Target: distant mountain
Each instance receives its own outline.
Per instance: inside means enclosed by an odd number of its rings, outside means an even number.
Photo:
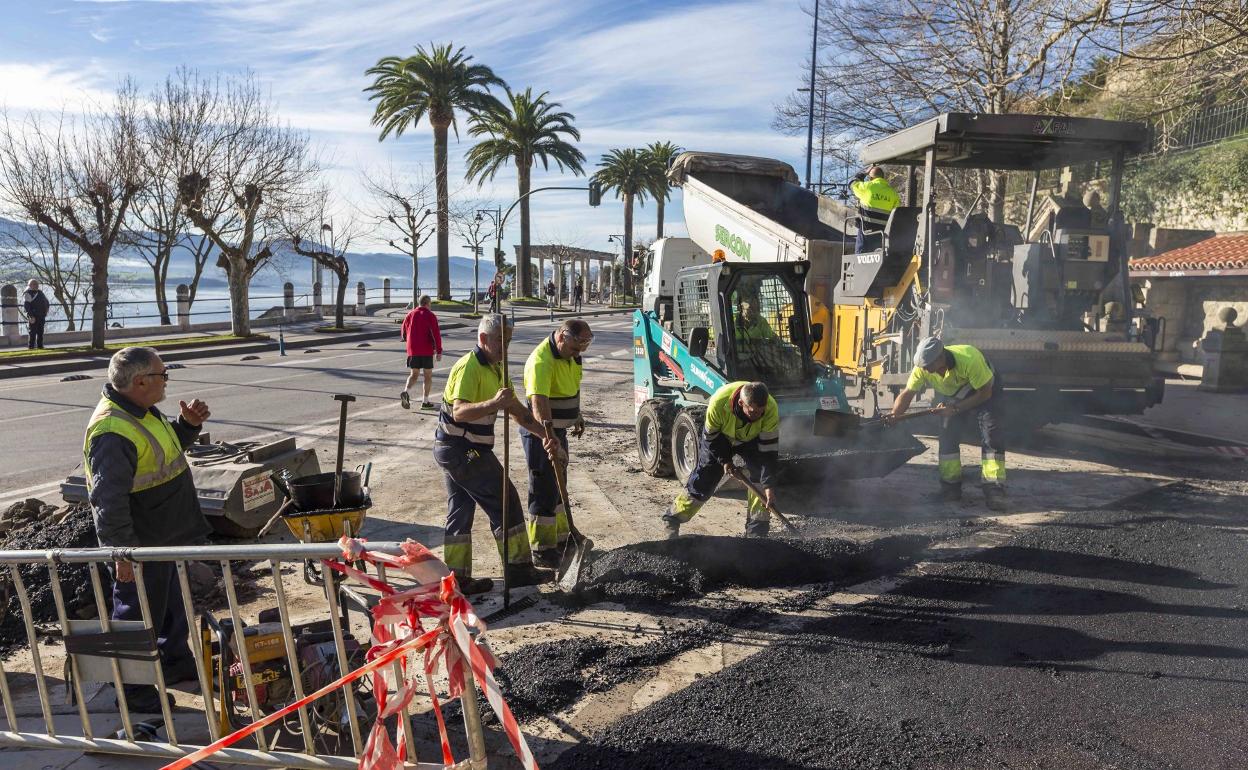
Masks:
[[[395,287],[411,287],[411,259],[397,253],[349,252],[347,258],[351,269],[349,280],[352,284],[362,280],[369,288],[381,286],[382,279],[389,277]],[[253,285],[277,289],[288,280],[295,284],[297,290],[308,290],[312,281],[312,260],[294,253],[287,244],[278,246],[276,255],[253,279]],[[152,284],[151,270],[140,250],[130,246],[117,246],[110,257],[110,278],[119,282],[141,284]],[[195,267],[188,247],[174,250],[168,272],[169,288],[190,281]],[[473,286],[474,261],[471,257],[451,256],[449,260],[451,285],[457,289]],[[199,284],[205,288],[227,286],[224,270],[216,267],[215,247]],[[432,289],[436,283],[437,256],[422,256],[419,260],[419,276],[422,289]],[[0,256],[8,250],[7,235],[21,236],[29,225],[0,217]],[[480,284],[487,285],[494,273],[492,259],[485,257],[480,262]],[[26,280],[15,271],[0,260],[0,281]]]

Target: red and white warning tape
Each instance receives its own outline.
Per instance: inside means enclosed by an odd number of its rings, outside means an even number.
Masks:
[[[325,561],[327,567],[382,593],[381,599],[373,609],[373,642],[364,665],[295,702],[188,755],[165,766],[161,770],[181,770],[241,740],[323,696],[366,675],[374,677],[372,691],[378,703],[378,716],[360,754],[359,770],[401,770],[410,751],[400,730],[398,747],[393,744],[384,723],[387,718],[403,711],[421,688],[417,672],[409,670],[408,659],[411,653],[423,651],[423,687],[430,697],[439,730],[444,765],[455,765],[446,726],[432,680],[445,664],[451,698],[462,695],[466,665],[497,716],[525,770],[538,770],[537,764],[492,673],[498,662],[480,635],[486,627],[459,590],[455,577],[442,561],[421,544],[409,540],[402,545],[402,555],[396,557],[368,551],[364,540],[343,537],[340,541],[345,562]],[[419,586],[403,592],[350,566],[360,560],[398,570],[414,578]],[[399,663],[402,681],[395,682],[389,663]],[[434,620],[433,627],[425,631],[421,618]],[[476,629],[479,635],[474,639],[469,629]]]

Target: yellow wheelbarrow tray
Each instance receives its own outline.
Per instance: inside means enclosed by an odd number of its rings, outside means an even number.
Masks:
[[[304,543],[319,543],[336,542],[341,536],[354,537],[360,533],[368,511],[372,504],[371,497],[366,497],[360,507],[306,511],[299,511],[289,507],[289,500],[278,515],[297,540]]]

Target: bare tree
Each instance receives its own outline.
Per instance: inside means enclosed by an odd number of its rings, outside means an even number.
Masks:
[[[290,212],[286,225],[294,253],[311,259],[334,273],[338,280],[335,302],[335,328],[344,329],[344,307],[350,269],[347,257],[351,242],[358,237],[362,229],[359,221],[351,214],[334,208],[332,195],[328,188],[322,188],[313,195],[310,205],[302,209]]]
[[[205,234],[191,235],[187,232],[190,223],[179,199],[179,180],[192,171],[189,164],[198,146],[210,141],[211,121],[219,116],[221,109],[220,80],[202,80],[195,71],[181,67],[151,94],[147,110],[142,120],[142,137],[146,147],[144,155],[148,183],[136,198],[132,208],[134,222],[126,238],[147,263],[152,272],[156,301],[162,324],[171,324],[167,287],[168,272],[174,253],[181,248],[191,256],[192,272],[188,284],[190,301],[193,305],[203,271],[212,252],[212,242]],[[225,198],[217,198],[217,205],[225,206]],[[214,218],[222,212],[213,211]]]
[[[308,136],[280,123],[273,106],[252,77],[223,80],[220,98],[212,112],[207,129],[190,147],[184,162],[188,171],[178,179],[178,201],[187,218],[218,250],[217,264],[227,273],[232,315],[232,333],[238,336],[250,335],[249,287],[252,276],[274,256],[274,243],[285,235],[284,222],[308,203],[308,186],[319,167],[311,154]]]
[[[479,312],[480,276],[480,261],[487,244],[495,240],[497,234],[494,219],[482,211],[496,209],[495,205],[492,201],[472,199],[460,199],[452,207],[450,214],[452,230],[473,252],[474,262],[473,306],[474,313]],[[494,270],[489,273],[492,281]]]
[[[1093,39],[1106,39],[1114,33],[1107,25],[1115,0],[904,0],[883,10],[869,0],[841,0],[832,7],[820,13],[817,91],[827,90],[826,123],[832,158],[855,167],[860,144],[942,112],[963,111],[997,114],[1045,108],[1040,99],[1076,77],[1093,57]],[[794,133],[806,131],[809,98],[796,92],[777,108],[775,127]],[[1001,221],[1004,205],[1004,174],[989,173],[974,178],[995,221]]]
[[[108,281],[109,256],[120,237],[131,204],[146,182],[139,130],[138,101],[135,87],[129,81],[118,87],[111,110],[93,107],[81,115],[62,114],[54,121],[46,121],[33,114],[16,123],[5,113],[0,131],[0,196],[32,220],[52,231],[86,255],[91,264],[92,314],[92,347],[102,349],[105,344],[109,290]]]
[[[431,204],[434,197],[433,184],[421,170],[410,176],[402,176],[392,168],[384,172],[363,175],[363,183],[373,199],[371,208],[378,223],[397,237],[388,239],[388,246],[412,258],[412,296],[411,307],[416,308],[420,296],[419,263],[420,250],[436,230],[436,222],[428,221],[434,214]]]
[[[67,331],[75,331],[84,320],[90,299],[90,278],[89,263],[82,252],[67,245],[58,232],[38,223],[19,223],[17,228],[0,231],[0,271],[38,279],[42,285],[50,289],[66,320]]]

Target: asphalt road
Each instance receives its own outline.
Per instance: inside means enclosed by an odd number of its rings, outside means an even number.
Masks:
[[[380,448],[404,430],[397,397],[406,377],[403,345],[397,336],[392,340],[374,340],[361,347],[360,343],[332,344],[332,338],[317,352],[293,350],[284,358],[270,352],[244,362],[237,355],[191,361],[171,373],[165,410],[176,413],[178,400],[199,397],[208,402],[214,414],[207,427],[214,440],[237,441],[275,439],[289,434],[298,437],[300,446],[317,446],[324,465],[335,440],[338,406],[330,397],[338,392],[356,395],[349,434],[355,462],[367,461],[369,445]],[[29,495],[51,501],[62,478],[80,471],[83,431],[105,381],[103,373],[95,372],[89,380],[62,383],[63,374],[7,380],[0,384],[0,445],[6,449],[0,472],[0,506]],[[630,350],[629,315],[588,318],[597,335],[587,358]],[[558,324],[534,321],[517,324],[509,359],[514,380],[519,384],[524,361],[534,345]],[[435,370],[435,396],[455,360],[475,344],[475,327],[465,327],[444,331],[445,354]],[[595,375],[590,367],[587,382]]]

